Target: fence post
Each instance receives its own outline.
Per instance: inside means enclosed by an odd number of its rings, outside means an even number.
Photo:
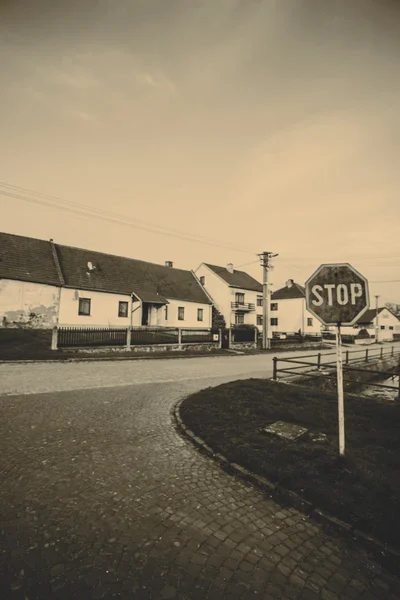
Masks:
[[[398,401],[400,401],[400,358],[399,356],[398,370],[399,374],[398,375],[399,379],[398,386]]]
[[[392,358],[394,355],[394,348],[392,345],[391,354]]]
[[[231,348],[232,342],[232,330],[233,329],[229,328],[228,333],[228,347]]]
[[[349,352],[347,349],[346,353],[345,364],[348,364],[349,362]]]
[[[276,380],[277,380],[277,367],[278,359],[277,357],[273,357],[273,379]]]
[[[318,353],[317,364],[317,369],[319,370],[321,366],[321,353]]]
[[[178,345],[180,351],[182,348],[182,328],[178,328]]]
[[[368,354],[369,352],[367,348],[366,351],[365,361],[368,362]]]
[[[219,331],[219,349],[222,349],[222,345],[223,339],[222,340],[223,333],[222,329],[217,330]]]
[[[128,326],[127,331],[126,346],[127,350],[130,350],[131,348],[131,328],[129,327]]]
[[[52,337],[51,346],[51,350],[57,350],[58,348],[58,330],[57,326],[54,326],[52,330]]]
[[[254,332],[254,340],[255,348],[257,348],[258,342],[258,331],[257,327],[255,327]]]
[[[381,359],[383,359],[383,347],[381,347],[380,358]]]

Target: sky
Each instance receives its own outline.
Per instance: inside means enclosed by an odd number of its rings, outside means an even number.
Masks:
[[[400,268],[400,110],[400,2],[391,0],[96,0],[0,0],[0,230],[159,263],[171,260],[177,268],[195,269],[202,261],[224,266],[233,262],[261,281],[262,273],[257,254],[263,251],[278,253],[270,277],[273,291],[290,278],[302,284],[321,263],[349,262],[370,280],[370,295],[380,294],[380,303],[400,301]],[[113,213],[113,221],[93,217],[94,213],[104,217]],[[70,210],[60,210],[60,198]]]

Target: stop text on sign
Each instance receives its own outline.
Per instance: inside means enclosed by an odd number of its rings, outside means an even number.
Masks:
[[[360,283],[338,284],[329,283],[321,285],[314,285],[311,289],[311,296],[312,294],[311,303],[315,306],[319,306],[326,304],[329,306],[333,306],[336,301],[339,305],[344,306],[350,304],[355,305],[358,298],[362,297],[363,293],[363,288]]]

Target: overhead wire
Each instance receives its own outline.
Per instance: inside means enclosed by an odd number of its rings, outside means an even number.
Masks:
[[[102,210],[87,205],[64,200],[58,197],[39,193],[29,189],[16,186],[0,181],[0,186],[6,187],[6,189],[0,189],[0,195],[39,205],[61,210],[86,217],[92,217],[126,226],[144,230],[153,233],[182,239],[203,244],[219,247],[244,253],[255,254],[250,248],[238,247],[232,244],[221,242],[207,236],[203,236],[199,234],[189,234],[176,230],[149,223],[141,220],[109,211]],[[23,195],[26,191],[30,196]]]
[[[122,225],[139,229],[157,234],[174,237],[197,243],[204,244],[245,253],[257,254],[248,248],[237,247],[230,244],[221,243],[210,237],[197,234],[192,235],[176,230],[156,225],[110,211],[103,210],[80,203],[68,201],[56,196],[41,193],[30,189],[0,181],[0,185],[7,189],[0,189],[0,195],[43,206],[66,211],[86,217],[92,217]],[[294,269],[300,269],[299,265],[292,264],[301,261],[304,264],[312,264],[315,260],[307,257],[290,259],[281,256],[278,261],[285,262],[291,262]],[[387,254],[389,255],[374,256],[374,259],[393,259],[400,258],[398,254]],[[381,280],[379,281],[370,281],[370,283],[399,283],[400,280]],[[373,267],[388,268],[398,266],[395,264],[385,265],[379,264],[369,265]],[[235,266],[236,269],[259,262],[255,260]],[[372,259],[365,257],[356,259],[362,261],[369,261]],[[21,193],[28,194],[35,197],[27,197]],[[221,268],[221,272],[225,272],[227,268]]]

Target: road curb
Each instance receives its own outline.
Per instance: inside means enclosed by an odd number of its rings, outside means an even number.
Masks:
[[[150,360],[154,360],[167,359],[176,360],[181,358],[185,359],[196,358],[208,358],[231,357],[235,357],[235,355],[227,353],[223,353],[219,354],[215,353],[206,353],[202,354],[192,354],[175,356],[167,354],[154,356],[150,355],[136,356],[129,356],[89,357],[50,359],[32,359],[10,360],[0,360],[0,364],[40,364],[59,364],[81,362],[93,362],[106,361],[110,362],[127,361]]]
[[[264,477],[256,474],[236,463],[231,463],[224,455],[216,452],[190,429],[184,423],[180,414],[180,408],[185,398],[176,402],[170,412],[177,431],[195,445],[199,451],[220,464],[221,468],[231,473],[262,491],[269,494],[270,498],[287,503],[301,512],[314,519],[322,525],[332,528],[353,540],[359,541],[366,549],[385,561],[389,567],[397,574],[400,568],[400,552],[363,531],[358,529],[351,524],[341,520],[329,514],[305,499],[295,492],[273,483]]]

